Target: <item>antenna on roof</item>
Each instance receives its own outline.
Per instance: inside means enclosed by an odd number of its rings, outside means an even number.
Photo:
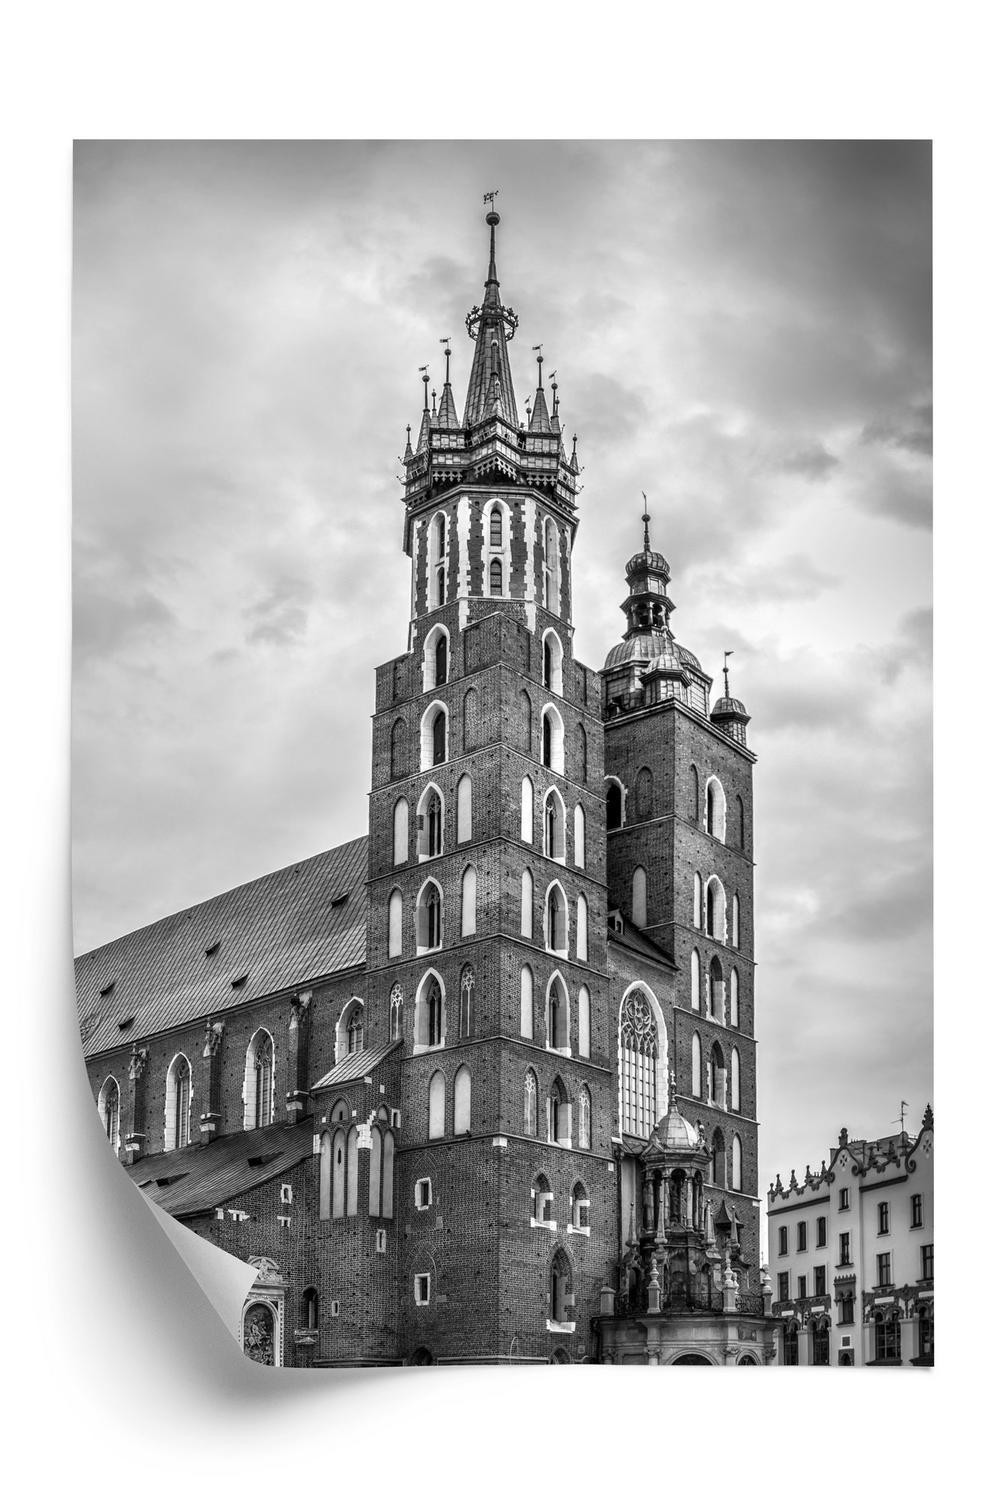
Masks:
[[[900,1123],[900,1132],[903,1137],[906,1138],[905,1123],[905,1114],[909,1104],[904,1100],[900,1102],[900,1115],[892,1123]]]

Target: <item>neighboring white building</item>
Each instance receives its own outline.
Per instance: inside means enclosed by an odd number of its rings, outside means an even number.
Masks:
[[[808,1168],[800,1185],[793,1170],[787,1189],[778,1178],[768,1192],[768,1252],[773,1294],[772,1313],[785,1319],[784,1335],[778,1340],[779,1364],[858,1365],[933,1364],[933,1113],[927,1105],[919,1134],[912,1140],[905,1131],[873,1141],[849,1140],[846,1128],[817,1174]]]

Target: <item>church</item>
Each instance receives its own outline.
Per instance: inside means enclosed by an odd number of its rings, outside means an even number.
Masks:
[[[539,382],[522,421],[507,352],[519,319],[501,299],[496,246],[499,217],[491,205],[485,294],[465,320],[474,351],[460,416],[446,347],[442,391],[428,399],[405,448],[403,549],[412,567],[406,651],[376,669],[368,833],[112,941],[76,960],[80,1029],[92,1092],[109,1142],[137,1187],[192,1231],[255,1267],[240,1334],[247,1356],[274,1366],[499,1363],[764,1364],[775,1357],[770,1285],[760,1267],[754,990],[753,767],[745,705],[725,691],[712,702],[712,678],[673,634],[669,565],[644,528],[641,547],[625,564],[624,633],[597,671],[574,658],[572,554],[579,517],[577,439],[565,442],[557,388]]]

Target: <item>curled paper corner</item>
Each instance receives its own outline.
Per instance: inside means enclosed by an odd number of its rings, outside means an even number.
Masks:
[[[139,1190],[139,1195],[161,1227],[234,1340],[242,1347],[244,1310],[252,1288],[259,1277],[259,1269],[202,1238],[152,1202],[146,1193]]]

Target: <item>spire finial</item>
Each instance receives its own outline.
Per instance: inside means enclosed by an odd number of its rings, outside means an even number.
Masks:
[[[486,216],[486,222],[490,228],[490,257],[487,284],[498,282],[495,259],[495,230],[500,221],[500,216],[495,210],[494,200],[498,193],[499,189],[484,193],[483,203],[489,203],[490,209]]]
[[[543,384],[542,377],[543,356],[541,352],[542,348],[541,344],[532,347],[534,352],[536,352],[538,368],[538,379],[537,390],[541,392]]]
[[[452,352],[450,345],[450,336],[446,336],[438,341],[445,346],[444,351],[446,364],[445,375],[445,384],[450,384],[450,360]]]
[[[436,399],[437,397],[437,393],[435,389],[432,393],[432,415],[436,417],[437,403]]]
[[[724,696],[729,699],[729,677],[728,658],[735,653],[731,650],[724,650],[724,657],[723,673],[724,679]]]
[[[641,519],[644,525],[644,552],[649,553],[651,549],[649,529],[649,525],[651,517],[648,511],[648,501],[645,492],[641,492],[643,496],[645,509]]]
[[[676,1072],[672,1067],[669,1072],[668,1085],[668,1110],[673,1109],[676,1105]]]
[[[424,385],[424,410],[428,411],[428,388],[430,378],[428,372],[428,366],[419,367]]]

